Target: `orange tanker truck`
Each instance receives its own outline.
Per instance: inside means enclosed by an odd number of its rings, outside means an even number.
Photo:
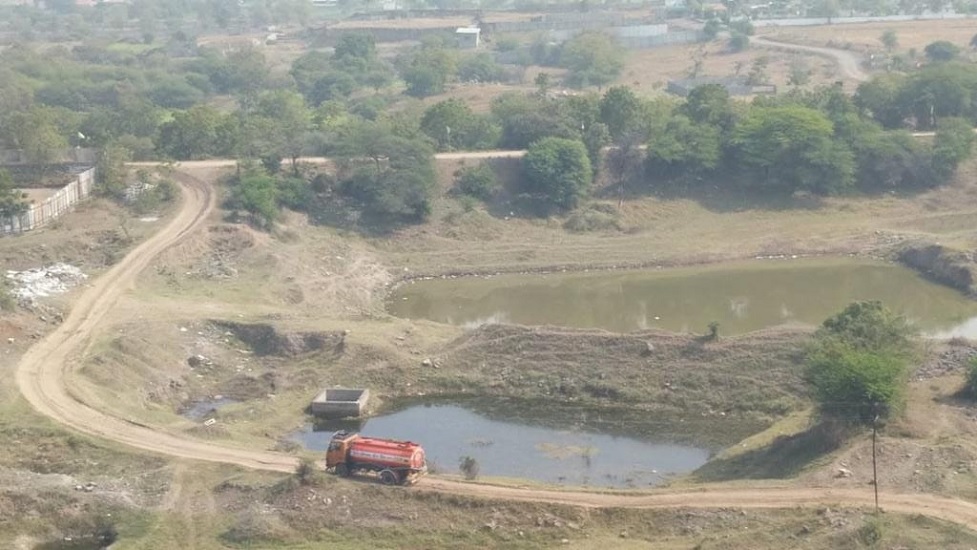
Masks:
[[[380,482],[388,485],[413,484],[419,477],[427,472],[425,454],[422,446],[411,442],[365,437],[358,434],[341,431],[333,435],[326,456],[326,467],[342,477],[346,477],[358,472],[377,472]]]

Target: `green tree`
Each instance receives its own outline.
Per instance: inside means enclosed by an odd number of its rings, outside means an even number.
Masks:
[[[545,72],[539,72],[534,79],[534,83],[537,88],[538,94],[543,97],[547,96],[552,84],[551,83],[551,77],[549,73]]]
[[[14,147],[22,150],[28,162],[32,164],[41,165],[47,164],[53,161],[61,151],[67,149],[68,142],[59,126],[59,119],[61,112],[57,109],[35,106],[26,111],[12,114],[7,120],[7,131]]]
[[[340,60],[350,58],[355,58],[370,61],[376,58],[376,47],[375,40],[372,34],[366,33],[346,33],[341,35],[334,49],[334,57]]]
[[[172,120],[161,126],[157,146],[162,153],[171,157],[182,160],[205,158],[217,152],[218,134],[218,129],[222,122],[222,115],[211,107],[204,105],[199,105],[188,110],[174,113]]]
[[[886,309],[879,301],[853,303],[840,313],[826,320],[817,332],[807,355],[806,372],[808,380],[812,383],[821,414],[825,417],[851,423],[872,423],[877,416],[884,418],[899,410],[908,380],[908,365],[915,352],[914,333],[904,319]]]
[[[485,201],[491,200],[494,195],[498,192],[500,186],[493,170],[488,164],[482,163],[475,166],[464,167],[455,173],[455,187],[459,193]]]
[[[899,409],[903,401],[908,375],[908,366],[905,358],[887,353],[861,350],[837,343],[821,344],[808,354],[806,365],[807,378],[814,388],[814,395],[819,405],[819,411],[822,416],[847,423],[871,424],[877,417],[886,418]]]
[[[677,114],[671,118],[662,132],[657,132],[649,139],[646,166],[648,173],[654,177],[669,181],[680,179],[692,179],[706,174],[718,167],[722,153],[719,127],[705,123],[695,123],[683,114]]]
[[[907,115],[900,99],[903,88],[906,84],[906,78],[899,74],[892,73],[877,76],[859,85],[854,96],[854,103],[865,114],[870,116],[887,128],[897,128],[901,126]]]
[[[633,91],[627,86],[616,86],[608,89],[601,98],[599,106],[600,121],[606,124],[612,140],[617,141],[634,129],[641,119],[640,115],[642,108],[641,101]]]
[[[880,37],[880,41],[883,45],[887,52],[892,53],[898,46],[898,37],[895,31],[891,29],[886,29]]]
[[[960,118],[943,118],[938,121],[933,146],[933,168],[941,178],[948,178],[962,161],[971,156],[976,138],[971,123],[967,120]]]
[[[915,352],[915,331],[905,318],[889,310],[880,301],[860,301],[849,304],[844,310],[824,321],[814,336],[818,342],[836,341],[856,350],[874,352],[883,352],[910,358]]]
[[[241,175],[236,185],[232,187],[229,205],[233,208],[245,210],[250,216],[252,223],[258,227],[269,228],[279,216],[278,195],[278,189],[274,178],[258,170],[248,170]]]
[[[728,45],[730,51],[735,53],[744,51],[749,48],[750,42],[749,36],[741,32],[735,31],[731,33]]]
[[[523,158],[524,184],[525,191],[536,200],[547,206],[554,206],[560,209],[571,209],[576,207],[580,199],[588,193],[593,175],[590,161],[584,144],[578,141],[549,137],[532,144]]]
[[[397,63],[401,70],[401,76],[407,85],[406,93],[413,97],[425,97],[443,92],[447,83],[457,72],[457,61],[455,53],[439,45],[423,45],[415,50],[405,57],[400,58]]]
[[[99,193],[117,200],[124,198],[127,185],[126,177],[128,173],[125,163],[132,161],[132,151],[116,143],[111,143],[99,150],[96,173],[98,177],[97,186]]]
[[[600,87],[612,81],[618,77],[624,65],[625,52],[610,36],[603,33],[587,31],[577,35],[566,42],[561,49],[559,58],[561,67],[568,69],[567,84],[574,87],[596,86]]]
[[[435,186],[436,175],[433,162],[433,153],[425,142],[394,135],[389,127],[374,123],[363,123],[350,129],[341,142],[342,146],[338,153],[355,166],[359,160],[365,157],[371,160],[370,166],[358,166],[340,181],[340,191],[343,196],[352,201],[375,223],[386,225],[393,223],[410,223],[422,221],[430,214],[432,197]]]
[[[725,132],[732,128],[734,121],[734,115],[732,103],[728,91],[721,84],[704,84],[691,90],[684,103],[677,110],[695,123],[714,126]]]
[[[736,127],[732,137],[734,160],[742,169],[741,174],[748,185],[780,189],[787,192],[802,190],[822,194],[830,194],[843,191],[851,187],[854,181],[854,157],[847,144],[835,142],[832,122],[815,109],[794,105],[775,107],[754,107]]]
[[[925,47],[924,52],[926,56],[930,61],[937,62],[944,62],[956,59],[960,53],[960,48],[949,41],[941,40],[929,44]]]
[[[974,97],[977,92],[977,67],[959,62],[930,64],[910,76],[908,82],[900,89],[897,104],[905,118],[914,117],[917,128],[924,129],[934,128],[937,119],[948,117],[962,117],[974,120],[977,116],[977,102]]]
[[[458,66],[458,79],[464,82],[479,82],[483,83],[501,81],[505,79],[505,69],[495,61],[491,55],[486,53],[478,53],[473,55],[469,55],[461,59]]]
[[[22,199],[21,194],[14,188],[14,184],[9,172],[0,168],[0,219],[6,218],[20,214],[27,210],[28,204]]]
[[[293,169],[297,173],[297,161],[304,151],[309,139],[309,134],[311,127],[311,113],[302,96],[295,92],[283,90],[264,93],[259,99],[255,112],[256,116],[262,117],[270,122],[267,126],[271,131],[270,135],[266,136],[268,140],[268,148],[266,152],[290,159]]]
[[[497,144],[500,132],[498,128],[482,117],[472,112],[465,101],[454,98],[433,105],[424,112],[420,122],[420,130],[434,141],[438,150],[443,151],[455,149],[462,149],[467,150],[492,148]]]

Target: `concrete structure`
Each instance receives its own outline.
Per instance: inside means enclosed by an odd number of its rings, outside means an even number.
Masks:
[[[21,233],[44,226],[69,211],[76,203],[89,197],[94,188],[95,167],[90,167],[77,174],[76,179],[39,204],[32,204],[27,211],[19,215],[0,219],[0,236]]]
[[[462,27],[455,31],[458,47],[464,49],[477,49],[480,44],[480,34],[481,30],[477,27]]]
[[[317,416],[333,418],[355,417],[362,414],[370,395],[368,389],[341,388],[324,389],[311,403],[311,413]]]

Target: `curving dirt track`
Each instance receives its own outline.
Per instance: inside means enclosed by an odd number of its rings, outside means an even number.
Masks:
[[[203,226],[216,205],[216,195],[208,184],[186,174],[179,174],[184,200],[180,211],[165,228],[135,249],[117,265],[95,281],[78,299],[64,323],[25,354],[17,368],[16,381],[20,390],[35,409],[61,424],[81,432],[141,449],[176,457],[232,464],[248,468],[286,472],[294,471],[298,459],[285,454],[226,447],[183,437],[160,429],[106,414],[73,396],[69,389],[73,372],[102,319],[124,293],[132,288],[137,276],[160,253]],[[695,489],[624,493],[548,490],[470,483],[432,477],[422,481],[414,490],[442,492],[480,498],[541,502],[594,508],[607,507],[648,508],[699,507],[776,508],[848,505],[865,508],[872,505],[872,493],[868,490],[767,486],[751,487],[705,486]],[[920,514],[956,523],[977,530],[977,504],[933,495],[881,493],[881,500],[886,510],[910,514]]]
[[[755,36],[750,39],[752,45],[773,49],[796,51],[805,53],[809,53],[833,59],[838,65],[841,72],[850,79],[860,82],[869,80],[869,75],[861,69],[859,57],[849,51],[823,47],[808,46],[776,41]]]

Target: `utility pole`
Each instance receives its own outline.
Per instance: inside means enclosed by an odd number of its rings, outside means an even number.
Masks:
[[[879,417],[877,413],[873,420],[872,431],[872,455],[873,477],[873,481],[875,505],[876,514],[880,512],[879,503],[877,469],[876,451],[877,431]]]

